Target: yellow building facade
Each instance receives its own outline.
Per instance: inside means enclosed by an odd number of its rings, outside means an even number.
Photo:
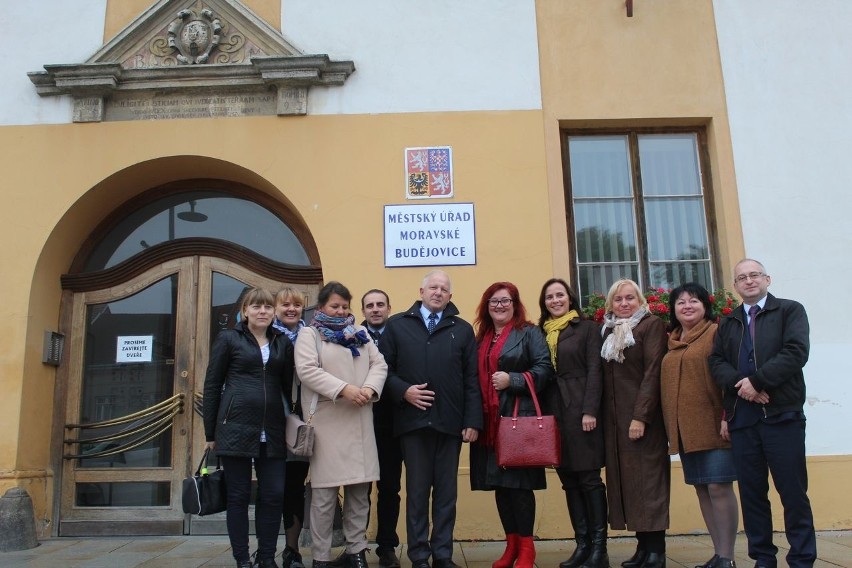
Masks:
[[[475,208],[476,265],[446,267],[454,282],[454,300],[468,321],[484,287],[499,279],[516,282],[531,315],[536,315],[539,287],[550,276],[578,279],[566,158],[568,136],[589,134],[640,136],[644,133],[686,132],[695,134],[702,158],[711,270],[716,285],[730,281],[731,266],[745,254],[733,146],[712,1],[639,2],[630,17],[622,0],[540,0],[521,10],[534,26],[537,84],[513,88],[531,90],[539,105],[512,104],[389,112],[310,112],[297,116],[254,116],[70,122],[37,121],[0,126],[4,183],[2,283],[7,315],[0,321],[0,382],[6,395],[0,401],[0,492],[17,485],[30,492],[42,535],[198,532],[180,511],[179,483],[197,463],[203,440],[192,394],[202,390],[218,278],[270,286],[287,281],[313,294],[323,281],[340,280],[357,296],[375,286],[388,291],[394,312],[410,306],[428,266],[385,267],[383,206],[406,203],[403,155],[405,147],[452,147],[454,198],[431,203],[473,203]],[[119,303],[167,280],[174,352],[157,379],[175,399],[169,429],[154,439],[166,441],[172,457],[132,464],[88,466],[73,457],[81,445],[65,443],[79,434],[74,424],[98,421],[98,400],[85,412],[86,377],[99,372],[93,364],[96,319],[119,315]],[[198,241],[178,242],[181,214],[203,210],[205,191],[255,204],[290,228],[306,261],[265,267],[240,241],[230,248]],[[850,477],[850,459],[846,455],[810,457],[811,491],[818,529],[848,528],[849,497],[835,495],[830,480]],[[131,240],[135,212],[172,198],[170,234],[105,268],[90,261],[106,239]],[[499,538],[499,524],[491,495],[470,493],[463,466],[456,539]],[[549,490],[538,493],[537,537],[565,538],[571,530],[557,476],[548,475]],[[672,533],[704,530],[695,493],[684,484],[676,461],[672,481]],[[152,4],[145,0],[103,2],[103,44],[145,16]],[[355,72],[339,86],[321,88],[325,97],[343,99],[373,77],[345,38],[324,48],[354,62]],[[242,4],[266,24],[291,38],[288,2],[253,0]],[[151,496],[148,506],[104,500],[103,491],[122,483],[144,483]],[[66,340],[58,367],[43,363],[45,331],[60,332]],[[517,80],[495,68],[494,90]],[[131,423],[136,426],[169,413],[164,410]],[[236,217],[251,232],[251,211]],[[386,67],[381,73],[402,73],[400,68]],[[115,388],[133,389],[123,378]],[[405,91],[389,95],[404,100]]]

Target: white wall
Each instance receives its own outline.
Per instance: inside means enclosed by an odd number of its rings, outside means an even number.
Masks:
[[[806,369],[809,454],[851,454],[852,448],[849,413],[852,408],[852,361],[852,331],[847,285],[852,279],[852,97],[852,33],[852,3],[847,0],[714,0],[714,4],[730,122],[746,251],[747,255],[763,261],[774,280],[769,290],[776,295],[800,300],[808,310],[811,327],[811,357]]]
[[[334,59],[354,60],[357,69],[343,87],[313,88],[309,100],[309,114],[403,113],[408,112],[540,109],[541,102],[534,0],[434,0],[415,2],[396,0],[361,0],[352,3],[335,0],[282,0],[282,29],[285,36],[305,53],[327,53]],[[0,86],[0,125],[71,122],[70,97],[39,98],[26,72],[42,70],[45,64],[84,62],[102,46],[106,0],[44,0],[29,3],[12,0],[0,0],[0,49],[9,56],[3,59]]]
[[[0,0],[0,53],[4,54],[0,67],[0,125],[20,124],[65,123],[71,120],[71,97],[39,97],[27,75],[28,72],[43,71],[44,64],[80,63],[91,56],[103,43],[104,23],[106,0],[47,0],[35,2],[23,2],[16,0]]]
[[[402,0],[362,0],[355,2],[342,2],[338,0],[282,0],[282,32],[305,53],[328,53],[333,59],[353,59],[357,70],[347,81],[345,89],[314,89],[311,95],[309,113],[390,113],[442,111],[541,109],[541,100],[534,0],[432,0],[417,2]]]

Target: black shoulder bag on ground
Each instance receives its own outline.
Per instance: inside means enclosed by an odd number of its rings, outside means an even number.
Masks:
[[[183,480],[182,493],[182,503],[184,513],[193,514],[200,516],[215,514],[225,510],[227,501],[224,471],[221,467],[220,461],[217,457],[217,466],[215,471],[208,473],[207,466],[210,449],[207,448],[194,475]]]

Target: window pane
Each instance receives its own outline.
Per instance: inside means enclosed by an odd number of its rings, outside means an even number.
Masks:
[[[639,162],[644,195],[701,195],[700,172],[698,164],[696,136],[692,134],[671,134],[667,135],[639,135]]]
[[[713,288],[709,261],[701,262],[663,263],[651,263],[651,287],[656,288],[663,288],[670,289],[689,282],[695,282],[700,284],[712,292]]]
[[[635,221],[632,200],[588,200],[576,201],[574,206],[575,220],[577,258],[580,263],[593,262],[637,261]]]
[[[149,247],[180,238],[199,237],[219,239],[237,244],[275,261],[303,266],[309,264],[307,254],[290,228],[271,212],[260,205],[244,199],[213,191],[196,191],[167,197],[145,206],[129,215],[101,241],[87,260],[85,270],[90,271],[106,269],[132,257]]]
[[[589,137],[569,137],[569,155],[571,172],[572,192],[574,198],[593,197],[619,197],[631,195],[631,179],[627,136],[591,136]]]
[[[639,282],[638,264],[634,263],[625,263],[599,266],[589,265],[579,267],[579,286],[578,293],[583,305],[587,305],[587,297],[591,294],[597,292],[605,296],[610,286],[617,280],[623,278],[629,278]]]
[[[115,419],[143,411],[171,397],[174,393],[177,275],[172,275],[129,297],[116,301],[88,306],[80,416],[81,423],[87,424]],[[169,467],[172,459],[172,433],[170,429],[139,445],[117,453],[109,454],[122,446],[130,445],[157,431],[150,414],[140,416],[132,421],[99,428],[80,428],[78,437],[94,441],[79,444],[79,454],[92,456],[80,460],[80,467]],[[118,342],[120,337],[147,337],[151,347],[150,362],[129,362],[118,355]]]
[[[645,200],[648,246],[648,254],[650,262],[669,260],[702,260],[709,259],[706,224],[702,197],[693,198],[658,198]]]

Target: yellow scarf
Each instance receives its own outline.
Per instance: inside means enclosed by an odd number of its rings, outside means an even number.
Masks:
[[[544,329],[546,336],[546,342],[549,347],[552,365],[556,370],[556,358],[557,360],[556,350],[559,333],[569,325],[572,320],[579,317],[577,310],[572,310],[558,318],[552,318],[544,322]]]

